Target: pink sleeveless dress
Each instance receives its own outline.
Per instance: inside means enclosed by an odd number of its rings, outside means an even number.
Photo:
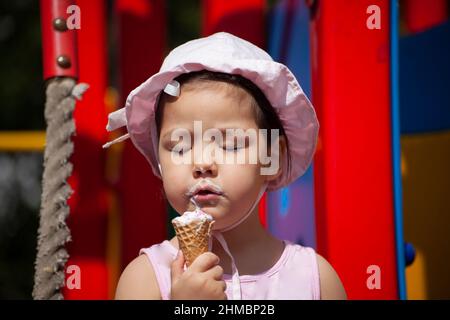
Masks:
[[[241,285],[242,300],[320,300],[320,285],[318,267],[316,255],[314,249],[296,244],[285,240],[285,248],[280,258],[269,270],[255,275],[242,275],[239,277]],[[176,257],[178,250],[167,239],[161,243],[140,250],[139,254],[145,254],[148,258],[153,267],[160,290],[161,296],[164,301],[170,299],[171,278],[170,275],[170,266],[172,262]],[[227,284],[226,295],[230,300],[232,296],[231,287],[232,279],[232,275],[224,274],[223,279]]]

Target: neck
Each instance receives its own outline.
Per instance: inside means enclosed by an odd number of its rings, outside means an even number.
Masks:
[[[257,207],[249,217],[236,227],[228,231],[222,233],[230,252],[241,275],[248,274],[257,274],[267,270],[274,265],[281,255],[284,249],[284,243],[273,236],[260,224]],[[225,274],[232,274],[231,263],[231,259],[218,241],[213,236],[213,246],[212,250],[220,259],[220,264],[224,270]]]

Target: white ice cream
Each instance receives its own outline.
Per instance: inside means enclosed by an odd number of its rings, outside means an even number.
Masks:
[[[194,210],[196,211],[187,211],[181,216],[174,218],[175,221],[182,225],[186,225],[191,223],[195,221],[211,221],[213,220],[212,216],[206,213],[199,209]]]

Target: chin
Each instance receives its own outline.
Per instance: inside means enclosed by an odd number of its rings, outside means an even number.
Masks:
[[[227,215],[220,212],[219,213],[217,208],[209,207],[205,207],[207,208],[202,208],[203,211],[208,214],[212,216],[212,218],[216,221],[215,224],[216,228],[217,226],[221,227],[223,222],[224,222],[225,217],[227,217]]]
[[[216,221],[213,227],[213,230],[222,229],[227,227],[235,223],[241,218],[239,217],[234,217],[231,219],[227,216],[219,216],[219,217],[212,215],[215,221]]]

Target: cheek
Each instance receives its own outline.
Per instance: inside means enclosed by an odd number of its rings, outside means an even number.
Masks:
[[[180,183],[174,183],[173,180],[163,180],[164,192],[165,190],[166,197],[171,206],[179,213],[181,214],[185,211],[186,205],[186,200],[184,196],[183,195],[185,191],[182,187]]]
[[[227,170],[223,170],[221,176],[221,180],[227,192],[227,206],[222,210],[218,210],[213,216],[217,219],[215,230],[226,227],[242,218],[249,210],[256,198],[258,192],[257,187],[260,183],[258,180],[257,170],[256,166],[243,165],[241,166],[230,166]]]
[[[168,180],[169,179],[173,179],[177,177],[178,175],[182,174],[185,169],[183,170],[184,165],[178,165],[174,162],[172,158],[171,154],[172,153],[165,150],[160,151],[159,158],[164,179]]]
[[[162,180],[165,193],[168,200],[171,205],[175,210],[179,212],[184,210],[186,206],[186,199],[184,196],[184,194],[187,190],[188,179],[189,175],[186,173],[188,172],[185,166],[181,165],[174,165],[169,161],[163,157],[161,157],[162,176]]]
[[[234,201],[238,201],[250,193],[254,188],[255,190],[255,185],[259,184],[260,170],[258,165],[245,164],[241,165],[230,165],[224,167],[221,173],[221,179],[226,187],[228,192]]]

